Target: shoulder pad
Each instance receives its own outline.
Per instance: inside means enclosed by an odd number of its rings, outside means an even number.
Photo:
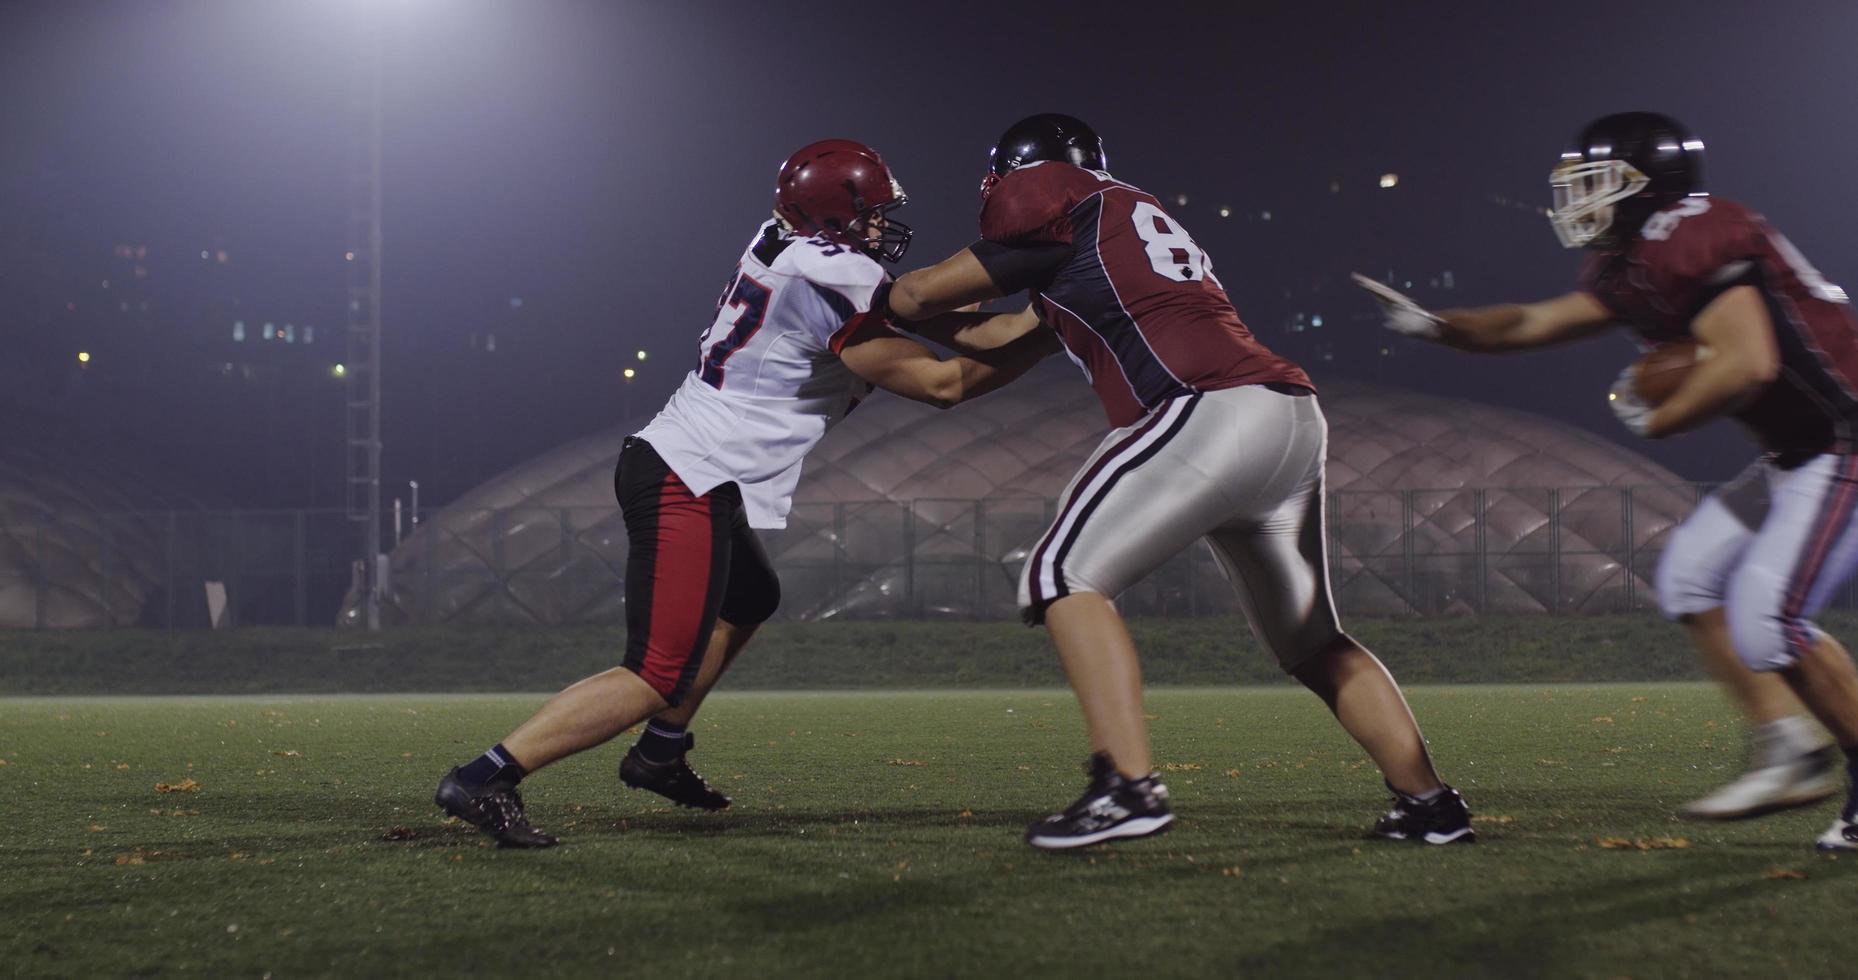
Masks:
[[[981,238],[1004,244],[1047,243],[1070,244],[1069,214],[1078,203],[1108,186],[1109,182],[1097,173],[1067,164],[1048,161],[1024,166],[1009,173],[996,184],[983,205],[980,221]]]

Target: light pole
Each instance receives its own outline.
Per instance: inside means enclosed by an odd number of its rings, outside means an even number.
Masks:
[[[346,426],[347,512],[350,519],[362,524],[362,596],[366,629],[379,630],[383,584],[381,478],[381,328],[381,67],[382,23],[378,4],[363,4],[357,22],[359,33],[352,83],[349,152],[348,250],[345,254],[348,287],[347,320],[348,358],[344,375],[347,381]]]

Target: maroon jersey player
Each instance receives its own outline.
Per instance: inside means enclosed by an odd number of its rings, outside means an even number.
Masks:
[[[920,332],[924,320],[981,300],[1026,290],[1032,303],[1023,313],[936,335],[959,348],[985,348],[1051,328],[1096,389],[1113,429],[1064,491],[1055,521],[1034,547],[1020,577],[1019,605],[1028,622],[1047,626],[1084,712],[1092,743],[1089,789],[1069,808],[1030,826],[1026,839],[1037,848],[1060,849],[1157,833],[1172,821],[1165,788],[1152,771],[1142,706],[1138,655],[1112,602],[1117,594],[1202,537],[1207,539],[1236,589],[1259,641],[1286,670],[1322,697],[1378,764],[1396,795],[1395,808],[1374,828],[1381,837],[1438,844],[1473,839],[1468,810],[1458,794],[1440,781],[1398,687],[1377,659],[1341,630],[1329,589],[1322,507],[1326,428],[1311,381],[1300,368],[1263,347],[1240,320],[1199,245],[1153,196],[1106,173],[1100,139],[1076,118],[1047,114],[1020,121],[1001,139],[982,193],[981,240],[940,264],[900,277],[884,301],[894,322]]]
[[[1706,194],[1701,177],[1702,144],[1674,119],[1635,111],[1605,117],[1588,126],[1554,170],[1554,226],[1565,245],[1592,249],[1575,292],[1541,303],[1430,313],[1391,290],[1365,282],[1382,299],[1389,328],[1474,351],[1536,348],[1623,325],[1647,347],[1694,339],[1708,350],[1669,399],[1655,407],[1644,404],[1623,375],[1610,394],[1613,409],[1633,432],[1653,439],[1683,432],[1721,415],[1735,417],[1760,442],[1764,454],[1739,477],[1708,497],[1670,537],[1656,575],[1659,604],[1667,616],[1684,624],[1709,670],[1728,688],[1756,729],[1754,763],[1740,779],[1685,807],[1693,817],[1727,819],[1816,801],[1837,792],[1836,757],[1798,713],[1795,697],[1829,729],[1851,760],[1858,760],[1858,672],[1843,647],[1811,622],[1858,564],[1858,453],[1858,325],[1844,292],[1828,282],[1760,216],[1739,203]],[[1857,792],[1819,844],[1825,849],[1858,850]]]

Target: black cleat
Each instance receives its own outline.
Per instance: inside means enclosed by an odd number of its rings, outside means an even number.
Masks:
[[[497,783],[469,786],[460,779],[457,769],[453,769],[441,781],[435,794],[435,803],[448,814],[465,821],[496,840],[500,846],[518,848],[544,848],[557,845],[559,839],[532,826],[528,821],[522,799],[513,784]]]
[[[1372,829],[1370,836],[1390,840],[1438,845],[1476,842],[1476,833],[1471,823],[1471,812],[1460,794],[1449,786],[1445,786],[1442,793],[1430,801],[1422,802],[1395,790],[1393,809],[1379,819]]]
[[[656,793],[679,805],[709,811],[719,811],[731,805],[731,798],[715,790],[688,765],[685,754],[694,747],[695,736],[686,732],[684,750],[674,759],[667,762],[656,762],[646,759],[635,743],[620,762],[618,772],[621,781],[627,786]]]
[[[1087,763],[1086,770],[1092,781],[1083,795],[1063,812],[1049,816],[1029,826],[1026,836],[1027,844],[1043,850],[1060,850],[1081,847],[1114,840],[1141,838],[1165,831],[1173,821],[1166,788],[1154,774],[1138,779],[1130,779],[1118,773],[1108,755],[1096,752]]]

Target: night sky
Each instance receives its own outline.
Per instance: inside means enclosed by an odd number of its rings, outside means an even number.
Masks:
[[[1858,5],[1843,2],[1558,4],[635,3],[383,1],[388,482],[421,477],[438,502],[557,444],[655,409],[695,359],[695,343],[738,254],[771,207],[774,170],[793,148],[826,136],[854,137],[880,149],[908,189],[917,238],[904,269],[936,260],[973,239],[985,155],[1001,128],[1031,111],[1081,115],[1105,137],[1114,173],[1161,196],[1209,251],[1240,312],[1268,342],[1302,358],[1319,349],[1277,332],[1291,311],[1325,311],[1328,360],[1305,363],[1318,380],[1373,380],[1526,408],[1632,443],[1692,479],[1727,478],[1751,451],[1727,426],[1651,448],[1629,439],[1605,411],[1602,392],[1633,351],[1619,336],[1540,356],[1483,359],[1389,343],[1365,303],[1333,285],[1352,268],[1424,279],[1454,269],[1455,290],[1414,289],[1441,306],[1539,298],[1566,290],[1578,261],[1530,208],[1547,204],[1546,174],[1566,139],[1591,117],[1645,107],[1682,118],[1708,143],[1710,189],[1759,208],[1835,282],[1858,283],[1854,115]],[[128,436],[238,506],[329,506],[341,503],[339,384],[314,390],[315,406],[216,444],[280,458],[262,476],[227,480],[194,421],[205,406],[265,397],[197,383],[183,370],[162,385],[108,374],[106,334],[40,312],[47,290],[83,291],[119,242],[146,243],[170,313],[148,328],[219,338],[221,308],[189,291],[215,289],[251,309],[326,326],[332,342],[283,370],[326,371],[342,316],[353,2],[44,2],[0,6],[0,206],[38,219],[0,219],[0,342],[15,374],[72,373],[75,343],[101,347],[90,375],[31,405],[23,381],[1,406],[71,423],[100,446]],[[245,356],[224,339],[188,348],[202,365]],[[210,287],[198,285],[200,249],[231,253]],[[38,286],[21,285],[20,263],[37,268]]]

